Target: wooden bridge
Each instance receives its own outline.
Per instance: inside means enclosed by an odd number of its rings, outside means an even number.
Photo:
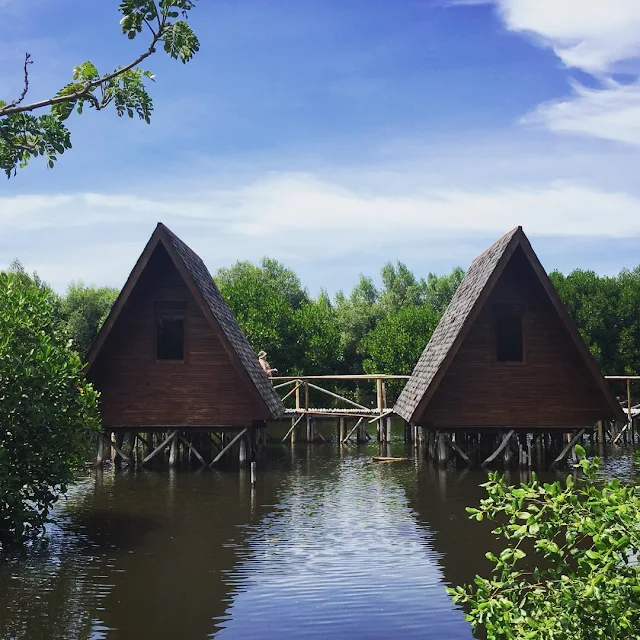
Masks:
[[[290,420],[290,426],[281,441],[326,442],[329,438],[343,444],[351,442],[367,442],[375,438],[381,445],[391,442],[391,422],[393,414],[388,397],[388,384],[393,381],[406,381],[409,376],[376,374],[366,375],[331,375],[274,377],[273,382],[286,406],[285,419]],[[632,383],[640,381],[640,376],[605,376],[608,380],[624,382],[625,398],[617,395],[629,421],[623,425],[599,423],[593,433],[588,434],[594,443],[614,442],[615,445],[640,440],[640,430],[633,426],[640,413],[640,404],[632,405]],[[404,440],[417,446],[424,445],[430,453],[440,459],[447,459],[447,453],[453,452],[467,463],[471,462],[460,440],[472,440],[471,444],[480,447],[475,435],[450,433],[440,435],[429,433],[426,429],[404,421]],[[537,449],[539,459],[543,457],[542,451],[546,446],[553,451],[552,438],[545,435],[532,433],[520,440],[518,455],[522,466],[530,466]],[[515,439],[515,429],[505,434],[492,435],[493,448],[484,462],[493,462],[502,452],[508,459],[509,441]],[[341,382],[341,387],[354,383],[370,387],[366,394],[369,405],[366,400],[357,401],[344,392],[338,393],[326,387]],[[566,440],[555,442],[559,459],[568,454],[573,445],[580,441],[587,430],[583,429],[566,435]],[[336,429],[335,438],[324,436],[316,426],[320,419],[326,424],[332,421]],[[325,400],[324,404],[313,404],[321,398]]]
[[[410,376],[400,375],[370,374],[372,375],[336,375],[273,377],[274,388],[280,391],[282,400],[286,407],[285,418],[290,418],[291,426],[282,441],[290,439],[293,444],[300,439],[298,432],[302,422],[305,421],[306,442],[323,441],[327,439],[315,428],[315,419],[337,419],[337,440],[343,444],[354,438],[360,443],[372,439],[368,432],[368,428],[375,429],[379,442],[389,442],[391,438],[391,417],[393,412],[388,401],[388,382],[393,381],[406,381]],[[370,393],[365,394],[373,399],[369,407],[349,397],[326,388],[327,383],[354,383],[371,385]],[[328,399],[333,406],[314,407],[311,402],[311,395]]]

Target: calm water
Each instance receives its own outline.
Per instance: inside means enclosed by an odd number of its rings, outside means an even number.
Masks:
[[[452,605],[444,586],[471,581],[476,572],[487,572],[486,550],[497,549],[488,524],[468,521],[463,507],[476,504],[483,495],[484,473],[476,471],[437,470],[422,462],[383,464],[370,461],[378,447],[360,449],[302,445],[299,449],[273,448],[259,472],[257,486],[252,490],[245,472],[105,472],[83,479],[59,507],[45,542],[0,567],[0,638],[30,639],[221,639],[319,638],[348,639],[397,638],[472,639],[462,611]],[[628,454],[608,461],[607,472],[625,476],[632,472]],[[393,453],[403,454],[402,444]]]

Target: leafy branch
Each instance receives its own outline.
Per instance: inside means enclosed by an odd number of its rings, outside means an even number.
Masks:
[[[108,73],[100,74],[94,64],[88,61],[74,68],[73,80],[48,99],[24,104],[29,90],[29,67],[32,63],[30,53],[25,54],[23,90],[16,99],[8,103],[0,100],[0,167],[8,177],[15,175],[18,167],[23,168],[32,157],[43,155],[49,167],[53,167],[58,155],[71,147],[70,133],[64,123],[75,109],[80,115],[86,105],[98,111],[113,105],[120,116],[138,117],[149,124],[154,105],[144,82],[155,79],[152,73],[138,68],[141,63],[155,53],[160,44],[167,55],[184,63],[188,62],[200,48],[198,39],[186,20],[190,11],[195,7],[195,0],[122,0],[118,8],[122,16],[120,23],[122,31],[132,41],[144,31],[150,35],[149,46],[131,62]],[[49,113],[36,117],[33,112],[48,108]]]
[[[476,577],[473,585],[448,589],[453,599],[467,607],[467,618],[475,628],[483,628],[488,639],[518,639],[527,640],[635,638],[640,627],[640,568],[637,559],[640,548],[640,496],[634,486],[622,486],[616,479],[603,484],[598,479],[599,460],[588,461],[583,448],[576,445],[582,477],[577,482],[569,475],[564,483],[540,483],[534,473],[531,482],[515,487],[506,486],[505,478],[493,473],[485,485],[488,495],[477,508],[467,509],[472,519],[481,521],[485,518],[498,524],[493,533],[512,543],[498,555],[488,552],[486,556],[494,565],[491,578]]]

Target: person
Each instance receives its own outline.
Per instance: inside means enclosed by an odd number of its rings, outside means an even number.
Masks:
[[[278,373],[278,369],[271,367],[266,359],[267,354],[263,349],[258,355],[259,362],[261,366],[265,372],[269,377],[272,377],[274,373]]]

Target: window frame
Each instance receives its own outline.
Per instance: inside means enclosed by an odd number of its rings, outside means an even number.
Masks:
[[[154,302],[153,315],[153,356],[156,363],[163,364],[186,364],[188,361],[188,336],[189,308],[187,302],[175,301],[158,301]],[[161,359],[158,355],[158,342],[159,318],[165,315],[177,315],[182,316],[183,324],[183,359]]]
[[[527,363],[527,324],[526,320],[527,312],[527,305],[524,303],[504,302],[506,303],[493,303],[491,309],[491,358],[492,364],[499,366],[525,366]],[[519,317],[521,324],[522,348],[522,360],[498,360],[498,344],[497,317]]]

